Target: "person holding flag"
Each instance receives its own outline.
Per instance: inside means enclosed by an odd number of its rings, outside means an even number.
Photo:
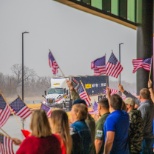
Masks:
[[[0,133],[0,154],[14,154],[13,147],[13,140],[8,136],[3,135],[5,134]]]
[[[69,88],[71,93],[71,97],[73,101],[72,106],[72,107],[76,104],[82,104],[86,106],[87,107],[86,101],[85,100],[80,98],[79,94],[77,92],[74,88],[71,80],[67,80],[67,84]],[[90,154],[95,154],[94,140],[95,136],[95,121],[93,117],[88,113],[87,115],[87,119],[86,117],[85,121],[90,130],[91,134],[92,144],[92,148]]]
[[[20,145],[19,149],[17,150],[16,154],[51,154],[49,153],[56,154],[61,154],[61,148],[60,143],[56,136],[51,133],[51,130],[48,119],[44,110],[35,110],[32,115],[31,120],[30,126],[32,133],[31,131],[31,136],[27,137]],[[15,137],[14,140],[13,138],[15,144],[17,140]]]
[[[146,153],[148,154],[152,154],[153,135],[152,128],[153,130],[153,109],[154,111],[153,102],[152,103],[151,98],[149,89],[151,89],[151,87],[147,88],[142,88],[139,93],[139,99],[134,96],[130,93],[129,93],[125,90],[124,89],[122,85],[119,85],[118,87],[121,92],[127,97],[131,97],[138,105],[137,111],[138,109],[141,113],[141,114],[143,121],[143,137],[142,146],[142,150],[140,154],[144,154]],[[148,83],[148,87],[150,84],[151,83]]]

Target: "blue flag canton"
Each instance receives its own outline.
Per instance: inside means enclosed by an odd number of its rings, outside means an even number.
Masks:
[[[4,137],[1,133],[0,136],[0,143],[4,144],[2,143],[4,143]]]
[[[3,98],[4,97],[0,96],[0,109],[3,110],[4,110],[5,106],[6,108],[6,103]]]
[[[46,112],[47,112],[51,109],[49,107],[43,104],[40,106],[42,107],[40,108]]]
[[[95,112],[97,110],[98,106],[97,102],[94,102],[93,109]]]
[[[144,59],[143,62],[144,63],[151,64],[151,58],[146,58],[148,59]]]
[[[17,113],[19,111],[24,107],[25,107],[25,105],[21,99],[19,98],[18,97],[15,101],[10,104],[11,108]]]
[[[110,57],[108,62],[114,64],[115,66],[118,61],[114,54],[112,53]]]
[[[53,62],[55,60],[50,50],[49,55],[49,59]]]
[[[79,94],[83,92],[84,90],[82,86],[81,84],[78,90],[78,92]]]
[[[104,55],[103,57],[99,58],[94,61],[94,66],[101,66],[105,65],[106,61],[106,59]]]

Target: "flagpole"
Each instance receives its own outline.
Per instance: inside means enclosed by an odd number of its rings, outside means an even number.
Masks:
[[[11,112],[15,118],[17,122],[20,126],[22,129],[22,126],[20,122],[18,121],[17,117],[12,110],[8,103],[7,104]]]
[[[121,45],[125,43],[119,43],[119,61],[121,65]],[[119,75],[119,84],[121,84],[121,72]]]
[[[6,130],[5,132],[1,127],[0,129],[7,137],[11,138],[11,137],[7,132],[6,134]]]
[[[59,65],[58,63],[58,65],[59,69],[63,77],[65,77],[65,76]],[[53,54],[50,49],[49,50],[52,54],[53,56]],[[55,61],[57,62],[55,58],[54,56]]]
[[[149,75],[149,81],[151,76],[152,70],[153,59],[153,55],[151,58],[151,62]]]
[[[25,119],[21,118],[22,128],[23,130],[24,128],[24,123]],[[24,104],[24,99],[21,99],[19,95],[18,96],[23,102]]]
[[[109,76],[106,76],[106,86],[109,87]]]

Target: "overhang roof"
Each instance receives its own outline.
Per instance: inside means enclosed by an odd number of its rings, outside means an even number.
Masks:
[[[54,0],[64,4],[77,9],[80,10],[81,10],[88,13],[101,17],[112,21],[123,25],[133,29],[136,29],[136,26],[132,24],[125,21],[119,19],[112,16],[108,15],[102,13],[86,7],[73,2],[68,0]]]

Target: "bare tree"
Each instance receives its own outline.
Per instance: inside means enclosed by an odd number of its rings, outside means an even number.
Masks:
[[[12,73],[13,73],[16,80],[16,84],[18,86],[16,87],[21,86],[22,80],[22,65],[16,64],[15,64],[11,67]],[[37,75],[34,70],[29,68],[25,66],[24,67],[24,80],[26,85],[26,82],[33,78],[35,78]]]
[[[5,78],[3,74],[4,73],[0,73],[0,93],[2,93],[4,91],[5,87],[5,79],[4,81]]]

